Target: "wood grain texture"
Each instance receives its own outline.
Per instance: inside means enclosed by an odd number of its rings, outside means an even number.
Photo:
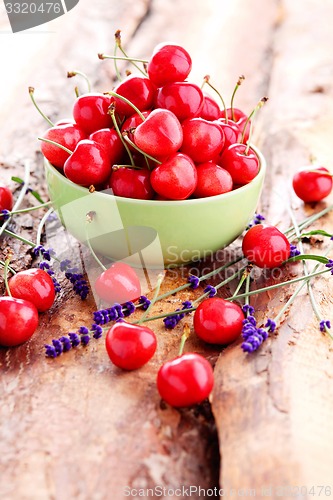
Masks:
[[[332,385],[332,342],[320,333],[305,288],[291,308],[277,332],[255,356],[245,356],[236,344],[222,352],[216,366],[216,382],[213,400],[213,407],[218,429],[222,462],[220,480],[227,492],[234,488],[254,489],[260,497],[263,487],[272,488],[270,497],[278,498],[279,486],[306,486],[310,491],[311,485],[332,484],[332,470],[333,456],[330,444],[333,437],[332,416],[333,412]],[[278,223],[284,230],[290,223],[287,207],[290,203],[299,221],[332,202],[332,196],[317,206],[304,206],[290,191],[292,173],[308,163],[311,154],[318,158],[319,163],[331,165],[332,161],[328,150],[327,137],[332,135],[332,110],[331,106],[332,82],[327,76],[332,73],[332,61],[328,54],[332,39],[330,24],[333,15],[332,4],[325,2],[294,2],[286,0],[280,3],[280,22],[273,36],[271,48],[273,56],[267,90],[270,99],[269,110],[265,115],[261,136],[262,147],[268,163],[268,173],[262,199],[262,209],[269,223]],[[296,286],[257,297],[252,303],[258,310],[261,321],[274,316],[291,295]],[[332,281],[327,276],[314,282],[313,286],[323,318],[331,317],[332,305]],[[314,253],[326,251],[328,244],[319,239],[306,246],[306,250]],[[333,217],[332,213],[312,226],[332,232]],[[302,264],[288,268],[285,278],[302,273]],[[303,493],[302,499],[311,497]]]
[[[274,337],[254,356],[244,356],[238,344],[223,350],[205,345],[191,336],[185,349],[204,354],[215,367],[215,387],[212,400],[213,417],[208,402],[195,408],[180,411],[161,405],[155,386],[156,373],[161,363],[177,354],[182,325],[169,332],[157,321],[151,325],[159,337],[158,353],[149,364],[135,373],[124,373],[111,365],[101,339],[51,361],[43,357],[43,345],[52,339],[91,321],[91,313],[97,307],[92,298],[83,304],[62,279],[63,291],[50,313],[42,316],[38,334],[26,344],[15,349],[0,349],[0,498],[7,500],[73,500],[123,500],[125,487],[140,488],[195,486],[207,488],[221,487],[227,492],[232,488],[256,489],[257,497],[264,486],[325,484],[329,482],[332,462],[332,354],[330,341],[320,333],[304,290]],[[240,0],[194,0],[191,5],[185,0],[96,1],[80,0],[78,6],[54,24],[54,33],[45,34],[45,44],[36,48],[35,57],[22,67],[22,73],[0,113],[2,136],[1,146],[2,176],[22,175],[23,161],[32,160],[32,184],[46,196],[43,169],[36,138],[45,125],[30,104],[27,87],[33,84],[39,102],[52,119],[69,116],[74,98],[74,81],[65,79],[67,70],[80,69],[90,76],[96,89],[103,90],[111,86],[115,75],[112,62],[97,60],[97,52],[112,52],[114,31],[121,28],[124,46],[131,55],[148,56],[155,43],[168,39],[183,44],[193,56],[193,78],[199,83],[208,72],[214,84],[228,97],[240,73],[247,77],[237,96],[237,105],[249,111],[264,94],[271,98],[259,117],[257,138],[267,159],[269,168],[260,208],[270,223],[289,226],[287,185],[291,172],[306,162],[310,152],[326,165],[331,163],[329,141],[332,130],[332,76],[330,20],[333,14],[331,3],[324,0],[303,2],[251,0],[245,4]],[[282,289],[278,292],[262,294],[253,302],[261,320],[276,313],[293,291]],[[313,284],[324,317],[331,317],[333,286],[324,277]],[[31,265],[32,257],[26,246],[4,239],[0,247],[5,253],[9,245],[14,251],[16,269]],[[203,293],[201,288],[194,292],[184,291],[155,306],[156,313],[176,309],[183,301]],[[34,239],[40,213],[18,218],[18,225],[13,228]],[[162,292],[184,283],[191,267],[167,273]],[[291,202],[299,220],[324,206],[304,206],[293,197]],[[218,266],[227,255],[223,252],[199,266],[202,271]],[[333,222],[331,214],[315,225],[332,232]],[[300,264],[286,268],[285,278],[303,272]],[[310,251],[324,252],[326,243],[314,241]],[[59,234],[51,243],[62,249],[63,238]],[[80,250],[75,244],[72,251],[81,258]],[[263,277],[258,277],[255,286],[263,284]],[[203,498],[197,493],[190,498]],[[219,465],[218,440],[221,458]]]

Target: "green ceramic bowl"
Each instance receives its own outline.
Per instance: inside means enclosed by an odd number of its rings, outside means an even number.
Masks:
[[[87,189],[79,186],[70,181],[45,160],[46,178],[51,201],[65,229],[82,243],[87,244],[87,238],[95,251],[113,260],[125,260],[135,265],[156,268],[176,266],[207,257],[219,249],[228,245],[241,234],[255,213],[265,176],[266,162],[260,151],[256,150],[260,160],[260,171],[252,182],[233,191],[212,197],[179,201],[170,201],[138,200],[114,196],[106,191],[90,193]],[[89,213],[91,222],[86,221]]]

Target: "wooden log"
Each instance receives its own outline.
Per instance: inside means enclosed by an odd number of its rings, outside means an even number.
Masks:
[[[332,424],[332,341],[319,331],[319,323],[313,312],[305,288],[285,317],[277,332],[256,355],[244,355],[238,345],[229,347],[220,356],[215,369],[216,382],[213,400],[213,408],[218,428],[222,461],[220,482],[226,492],[243,489],[255,491],[257,496],[267,495],[275,498],[297,494],[306,499],[313,493],[319,494],[318,485],[331,485],[331,469],[333,458],[331,446],[333,431]],[[277,223],[285,230],[289,225],[288,203],[293,207],[298,221],[332,202],[332,194],[325,202],[312,206],[303,204],[290,191],[292,174],[299,168],[308,164],[310,154],[318,158],[319,163],[329,165],[331,161],[328,152],[327,137],[333,133],[328,78],[328,47],[333,43],[329,20],[333,16],[332,5],[325,2],[306,1],[301,4],[287,0],[281,3],[282,15],[272,41],[271,51],[273,55],[268,86],[270,104],[261,133],[262,147],[268,163],[268,174],[262,198],[262,206],[268,223]],[[274,316],[291,295],[296,286],[258,296],[253,302],[261,321]],[[323,318],[330,318],[332,309],[332,283],[328,277],[317,280],[312,286]],[[312,226],[332,232],[333,218],[332,213]],[[324,252],[329,243],[317,241],[305,248],[312,253]],[[302,273],[302,265],[292,266],[285,278]]]

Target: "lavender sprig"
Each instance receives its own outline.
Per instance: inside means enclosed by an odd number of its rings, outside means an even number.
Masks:
[[[175,314],[171,316],[165,317],[163,321],[166,329],[171,329],[175,328],[180,321],[184,318],[186,314],[190,314],[188,313],[184,313],[180,312],[177,314],[178,311],[186,310],[192,307],[192,302],[188,301],[185,301],[181,304],[184,306],[180,309],[176,309]]]
[[[60,270],[65,273],[65,277],[72,283],[74,292],[79,295],[82,300],[86,299],[89,293],[89,286],[82,273],[80,273],[77,267],[71,267],[71,261],[67,259],[60,262]]]
[[[272,319],[268,319],[266,323],[264,328],[257,328],[257,322],[254,316],[255,311],[253,307],[247,304],[242,308],[247,317],[243,321],[242,335],[244,342],[240,345],[244,352],[251,353],[257,350],[268,337],[269,332],[274,332],[276,327],[276,323]]]

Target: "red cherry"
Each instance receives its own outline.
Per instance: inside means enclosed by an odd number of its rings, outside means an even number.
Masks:
[[[148,327],[141,325],[134,325],[123,321],[117,322],[108,330],[106,337],[106,348],[111,361],[118,367],[125,370],[134,370],[140,368],[150,360],[156,351],[157,343],[155,333]]]
[[[94,185],[103,184],[110,177],[111,171],[111,166],[108,153],[102,145],[90,140],[83,140],[79,142],[74,151],[66,161],[64,165],[64,173],[66,177],[76,184],[87,187]]]
[[[234,303],[217,297],[204,300],[197,308],[194,315],[194,329],[199,338],[208,343],[226,345],[235,341],[241,334],[244,318],[244,314],[240,306]]]
[[[111,103],[111,97],[98,93],[90,93],[88,94],[83,94],[76,99],[73,109],[73,115],[76,123],[88,134],[100,129],[112,127],[113,124],[111,116],[108,114],[108,110]]]
[[[193,161],[197,163],[207,162],[215,157],[220,153],[224,145],[224,134],[221,127],[217,123],[205,120],[202,118],[194,118],[185,120],[182,124],[183,132],[183,142],[181,146],[180,151],[190,156]]]
[[[224,134],[225,140],[223,148],[221,152],[218,156],[220,158],[224,151],[225,150],[231,145],[236,143],[240,143],[242,135],[237,124],[229,119],[226,123],[224,118],[219,118],[216,122],[222,129]]]
[[[197,171],[198,179],[196,188],[193,194],[195,198],[200,198],[218,195],[224,193],[228,192],[232,190],[233,184],[232,178],[228,171],[227,171],[213,162],[208,162],[197,165]]]
[[[75,124],[75,122],[73,118],[63,118],[58,120],[53,124],[56,126],[62,125]]]
[[[134,141],[134,135],[133,130],[139,125],[143,123],[143,121],[140,115],[136,113],[126,119],[123,124],[121,128],[122,132],[126,131],[129,138],[133,143]],[[143,111],[142,114],[143,114],[146,119],[150,113],[150,111]],[[131,150],[132,151],[136,151],[135,148],[128,144],[128,146]]]
[[[253,226],[248,230],[243,239],[242,248],[244,256],[251,262],[261,268],[271,268],[278,267],[290,256],[290,243],[284,234],[274,226],[260,224]]]
[[[121,159],[123,155],[125,150],[122,142],[118,134],[115,129],[110,128],[106,128],[94,132],[89,136],[89,140],[94,141],[102,145],[107,151],[109,155],[109,161],[111,165],[118,163]]]
[[[12,193],[9,188],[9,187],[2,183],[0,183],[0,211],[4,210],[8,210],[11,211],[13,207],[13,198]],[[0,220],[1,222],[1,217]]]
[[[244,144],[240,144],[236,143],[228,147],[222,154],[219,163],[219,165],[226,169],[230,174],[233,180],[234,184],[239,185],[247,184],[253,180],[259,172],[260,166],[258,157],[254,151]]]
[[[314,167],[308,167],[296,173],[293,177],[292,183],[294,191],[299,198],[305,202],[316,202],[321,200],[330,194],[332,190],[333,181],[332,180],[332,174],[324,167],[319,167],[314,169]]]
[[[24,300],[11,297],[0,297],[0,345],[8,347],[11,346],[16,346],[25,342],[31,337],[37,328],[38,324],[38,312],[35,306],[31,302]]]
[[[112,190],[114,195],[129,198],[148,200],[153,198],[154,194],[150,181],[150,172],[146,169],[135,169],[128,167],[130,168],[120,168],[112,172],[109,185]]]
[[[97,295],[106,302],[110,304],[118,303],[122,304],[128,301],[133,301],[139,298],[141,294],[141,286],[139,278],[137,274],[133,268],[124,262],[117,262],[113,264],[99,276],[95,283],[95,290]]]
[[[130,75],[118,84],[114,89],[115,92],[131,101],[133,105],[137,107],[141,111],[145,111],[151,109],[153,106],[156,90],[156,86],[148,78],[136,75]],[[121,99],[114,96],[113,100],[116,106],[116,112],[127,117],[133,115],[135,109]]]
[[[181,153],[176,153],[163,163],[157,166],[152,172],[150,178],[153,189],[160,195],[166,198],[176,200],[183,200],[189,197],[195,190],[197,182],[197,173],[195,165],[190,157]]]
[[[55,142],[73,151],[77,145],[81,140],[86,139],[86,134],[77,124],[62,124],[48,129],[41,137]],[[65,162],[71,155],[59,147],[46,142],[41,142],[41,150],[46,159],[53,165],[58,168],[63,168]]]
[[[148,64],[147,71],[150,79],[158,88],[167,84],[167,83],[184,81],[190,73],[192,66],[191,58],[187,51],[182,46],[171,44],[158,44],[154,50],[151,58]]]
[[[238,120],[246,118],[244,119],[246,120],[247,119],[247,115],[241,110],[237,108],[232,108],[234,109],[228,108],[227,107],[227,112],[226,114],[224,110],[221,111],[221,118],[225,118],[225,117],[227,113],[228,120],[231,120],[235,122],[238,122]]]
[[[172,406],[177,407],[185,407],[200,403],[208,397],[212,390],[214,381],[213,370],[209,362],[199,354],[193,353],[186,353],[172,360],[166,362],[159,370],[157,377],[157,388],[162,399]]]
[[[195,84],[188,82],[174,82],[164,86],[157,91],[155,102],[155,107],[167,109],[173,112],[181,122],[185,120],[185,119],[199,116],[204,104],[204,97],[200,88]]]
[[[14,275],[8,282],[9,288],[12,296],[19,299],[23,299],[33,303],[39,312],[43,312],[49,309],[53,304],[55,297],[55,288],[51,277],[48,273],[41,269],[36,268],[32,268],[27,270],[21,271]]]
[[[204,103],[202,109],[200,113],[200,117],[209,121],[213,121],[219,119],[221,115],[221,110],[217,102],[208,94],[204,92],[203,94],[204,96]]]
[[[241,117],[236,123],[241,133],[241,137],[244,139],[241,141],[245,144],[248,142],[250,134],[251,125],[251,121],[248,121],[248,123],[246,125],[247,117]],[[246,123],[245,134],[244,131],[244,129]],[[243,132],[244,134],[244,138],[243,136]]]
[[[149,115],[143,123],[137,126],[134,135],[134,142],[141,150],[157,159],[170,156],[180,148],[183,138],[183,133],[181,125],[174,113],[165,109],[154,109]]]

